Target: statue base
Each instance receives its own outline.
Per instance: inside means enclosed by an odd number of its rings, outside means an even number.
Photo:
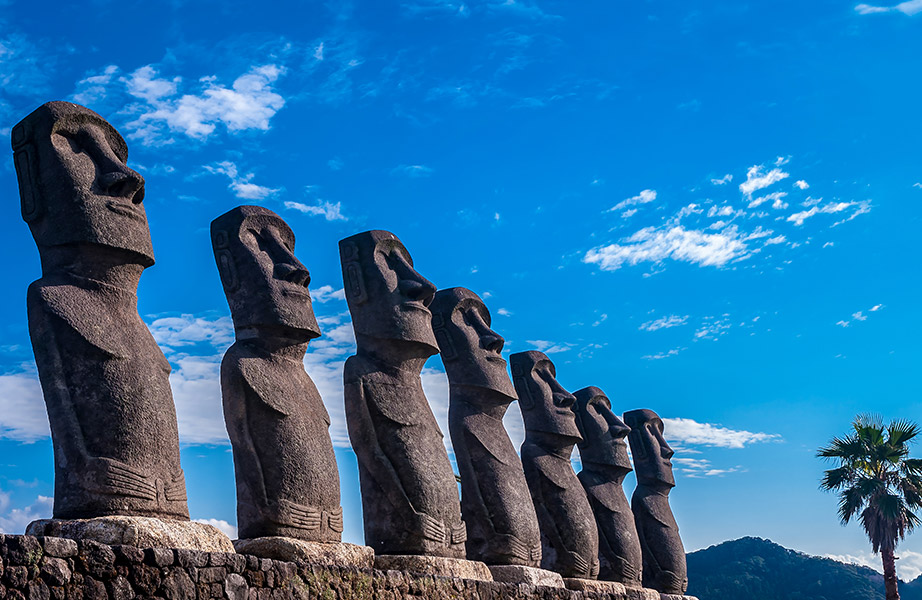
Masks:
[[[563,578],[566,588],[571,590],[616,595],[626,599],[627,591],[625,586],[621,583],[617,582],[594,580],[578,578]]]
[[[644,588],[630,587],[626,586],[626,598],[629,600],[661,600],[661,594],[656,590],[648,588]]]
[[[488,565],[489,569],[494,581],[508,583],[524,583],[537,586],[541,586],[562,588],[565,587],[563,579],[561,575],[555,572],[533,567],[518,565]],[[659,600],[658,596],[655,600]]]
[[[374,551],[370,547],[338,542],[328,543],[314,542],[279,536],[234,540],[233,545],[237,553],[290,562],[305,562],[310,564],[340,566],[362,569],[372,569],[374,564]]]
[[[62,520],[56,519],[46,519],[34,521],[27,526],[25,535],[76,539],[88,539],[109,545],[124,545],[142,548],[166,548],[189,549],[207,552],[234,552],[234,547],[230,539],[214,526],[195,522],[132,516],[108,516],[88,519]]]
[[[660,594],[660,600],[699,600],[695,597],[685,595],[673,594]]]
[[[407,571],[413,573],[455,578],[489,581],[494,581],[489,568],[483,562],[443,557],[419,555],[377,555],[374,559],[374,568],[383,571],[392,570]]]

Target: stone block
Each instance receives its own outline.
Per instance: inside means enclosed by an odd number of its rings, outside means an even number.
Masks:
[[[75,540],[63,538],[51,537],[38,538],[46,555],[57,558],[68,558],[76,556],[78,552],[78,546]]]
[[[32,522],[27,528],[28,535],[52,536],[74,539],[90,539],[108,545],[128,545],[140,548],[166,548],[189,549],[207,552],[233,552],[233,544],[227,536],[211,525],[188,521],[170,520],[145,517],[112,516],[89,519],[69,520],[46,519]]]
[[[483,562],[434,556],[412,555],[379,555],[374,558],[374,569],[387,571],[392,570],[407,571],[413,573],[443,577],[489,581],[494,581],[489,569]]]
[[[628,600],[660,600],[660,592],[649,588],[626,587],[626,591]]]
[[[538,568],[518,565],[488,565],[494,581],[499,582],[520,584],[523,583],[536,586],[555,587],[561,588],[565,587],[563,579],[560,574],[550,571]]]
[[[173,550],[166,548],[149,548],[144,550],[144,563],[156,567],[163,567],[172,565],[175,561],[175,556]]]
[[[671,594],[660,594],[660,600],[699,600],[695,597],[685,595]]]
[[[372,568],[374,561],[374,552],[370,547],[344,543],[319,543],[284,537],[266,537],[260,538],[237,540],[233,544],[239,554],[256,556],[262,558],[293,562],[302,562],[321,565],[332,565],[364,569]]]
[[[609,594],[611,597],[626,600],[628,596],[624,585],[620,583],[616,582],[593,580],[577,578],[564,578],[565,585],[569,590],[605,594]]]
[[[72,573],[67,561],[63,559],[46,556],[42,559],[40,572],[42,577],[49,585],[56,586],[63,586],[70,580]]]

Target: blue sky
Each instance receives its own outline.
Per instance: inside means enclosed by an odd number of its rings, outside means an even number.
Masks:
[[[286,218],[297,236],[296,253],[312,272],[312,292],[324,335],[312,343],[305,363],[330,409],[341,472],[348,542],[362,539],[357,477],[342,414],[341,363],[355,350],[338,261],[337,240],[366,229],[390,229],[406,243],[420,272],[440,287],[465,286],[483,295],[509,351],[544,350],[555,360],[560,381],[571,390],[594,384],[607,392],[617,412],[648,406],[667,419],[667,436],[679,450],[673,504],[688,550],[746,535],[762,536],[798,550],[877,564],[858,526],[840,527],[834,497],[817,491],[823,465],[813,453],[862,411],[921,420],[919,229],[922,222],[922,79],[922,0],[876,6],[840,0],[801,2],[410,0],[402,2],[146,2],[34,3],[0,0],[0,144],[9,144],[10,127],[44,101],[69,98],[107,117],[129,140],[129,163],[147,178],[147,208],[157,262],[140,281],[140,310],[171,363],[192,517],[234,526],[233,466],[221,415],[218,364],[233,335],[208,236],[209,221],[238,204],[262,204]],[[0,300],[0,530],[19,532],[31,518],[50,515],[53,457],[27,331],[24,290],[40,273],[37,251],[21,218],[12,160],[0,162],[0,241],[6,292]],[[437,356],[423,373],[435,412],[444,426],[448,390]],[[922,573],[922,542],[911,536],[902,547],[901,577]],[[514,440],[522,439],[520,418],[514,408],[506,420]]]

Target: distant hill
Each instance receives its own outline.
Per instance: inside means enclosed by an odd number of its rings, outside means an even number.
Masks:
[[[745,537],[688,554],[689,594],[705,600],[745,599],[750,600],[885,600],[883,576],[870,568],[844,564],[830,559],[807,555],[781,546],[761,538]],[[910,583],[900,583],[901,600],[922,600],[922,576]]]

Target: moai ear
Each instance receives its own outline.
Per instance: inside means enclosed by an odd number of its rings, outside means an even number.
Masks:
[[[229,248],[229,237],[227,232],[223,230],[218,230],[214,232],[213,241],[218,269],[224,288],[227,293],[233,293],[239,288],[239,280],[234,260]]]
[[[452,360],[457,357],[457,353],[454,347],[449,331],[445,326],[445,322],[441,315],[437,314],[432,314],[432,325],[436,340],[440,350],[440,354],[443,360]]]
[[[347,243],[342,245],[342,255],[345,293],[352,303],[358,305],[367,301],[367,293],[364,284],[364,280],[359,258],[358,249],[356,245],[352,243]]]
[[[518,397],[521,410],[530,410],[535,407],[535,402],[528,385],[528,380],[524,373],[519,365],[514,365],[512,368],[513,382],[516,390],[522,389],[525,392]]]
[[[32,144],[27,142],[30,136],[25,124],[20,123],[11,131],[11,140],[14,153],[14,162],[19,184],[22,217],[27,224],[36,221],[42,214],[37,187],[38,182],[34,179],[33,174],[37,172],[35,165],[34,149]]]
[[[641,459],[645,458],[647,453],[645,441],[639,431],[632,428],[629,434],[632,454],[636,459]]]

